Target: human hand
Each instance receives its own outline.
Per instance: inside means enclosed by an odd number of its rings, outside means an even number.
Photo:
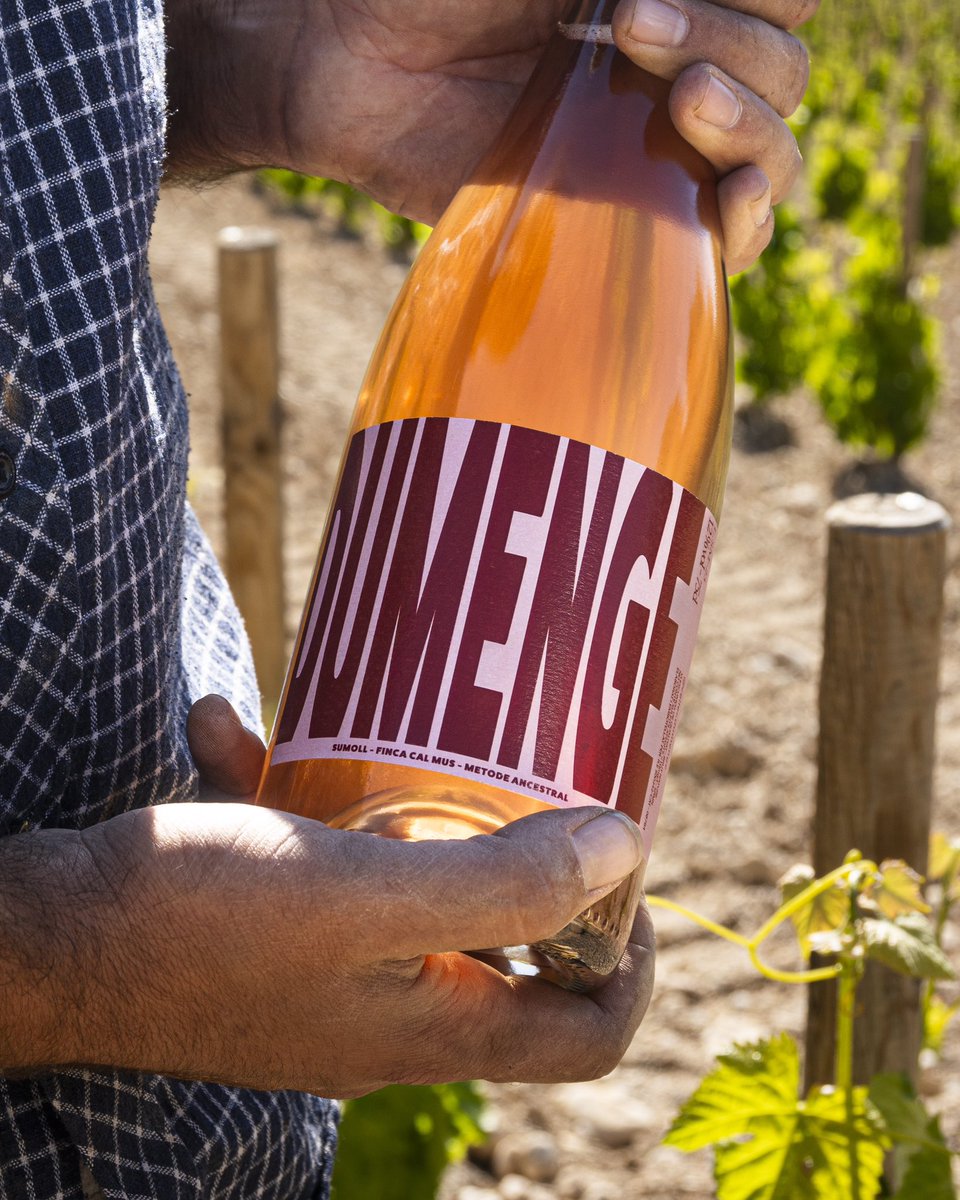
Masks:
[[[225,170],[240,166],[281,165],[350,182],[397,211],[434,222],[495,137],[559,19],[570,11],[564,0],[372,0],[360,6],[347,0],[244,0],[229,6],[210,0],[172,0],[168,8],[172,110],[171,154],[182,170]],[[800,103],[808,77],[807,53],[790,31],[815,13],[819,0],[675,0],[665,5],[646,0],[623,0],[612,22],[618,46],[643,68],[674,82],[670,107],[677,129],[712,162],[721,177],[719,195],[728,270],[741,270],[756,258],[772,235],[771,205],[786,195],[799,170],[801,156],[784,119]]]
[[[82,917],[68,917],[63,937],[81,961],[63,965],[73,979],[96,947],[96,969],[79,977],[96,980],[70,1008],[68,1026],[75,1031],[68,1059],[267,1088],[293,1088],[349,1097],[392,1082],[418,1083],[467,1078],[548,1081],[595,1077],[618,1062],[648,1006],[653,974],[653,930],[645,907],[639,913],[623,963],[606,984],[589,995],[574,995],[535,978],[510,978],[458,950],[534,941],[555,932],[637,866],[640,840],[625,817],[592,808],[538,813],[491,835],[455,842],[407,843],[346,831],[248,804],[166,805],[121,815],[81,834],[87,876]],[[191,713],[188,736],[199,768],[221,795],[246,794],[255,786],[263,751],[222,701],[208,698]]]

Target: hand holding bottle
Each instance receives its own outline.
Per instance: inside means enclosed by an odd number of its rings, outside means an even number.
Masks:
[[[167,7],[170,45],[171,159],[181,171],[276,165],[350,181],[394,209],[433,223],[493,141],[569,3],[562,0],[372,0],[362,6],[340,0],[282,0],[270,5],[247,0],[229,6],[173,0]],[[800,166],[796,142],[783,120],[799,103],[807,82],[808,56],[790,30],[813,15],[819,0],[624,0],[613,19],[617,44],[637,65],[674,82],[670,111],[679,130],[723,176],[719,195],[728,270],[741,270],[757,257],[773,233],[769,207],[787,192]]]
[[[337,1097],[357,1096],[389,1082],[419,1083],[463,1079],[554,1081],[594,1077],[613,1069],[647,1008],[653,981],[653,933],[648,912],[641,908],[624,963],[606,985],[591,996],[575,996],[536,979],[508,979],[480,961],[446,949],[533,936],[566,920],[589,900],[589,886],[636,865],[639,847],[627,821],[609,813],[548,812],[472,842],[408,844],[328,829],[318,823],[237,803],[165,805],[124,813],[82,832],[52,828],[0,839],[0,962],[10,1003],[0,1019],[0,1048],[5,1073],[87,1063],[272,1089],[309,1090]],[[253,790],[262,761],[263,745],[242,727],[225,700],[210,697],[194,707],[189,737],[200,768],[227,798]]]
[[[534,940],[558,928],[638,865],[639,841],[630,822],[615,814],[589,809],[543,812],[489,835],[458,842],[402,842],[327,828],[317,822],[237,804],[168,807],[155,810],[149,853],[135,856],[136,839],[114,839],[125,846],[133,915],[163,898],[164,926],[184,929],[179,961],[200,968],[191,984],[190,965],[172,985],[191,992],[189,1010],[218,1014],[202,1035],[202,1061],[161,1064],[164,1069],[270,1087],[295,1087],[337,1096],[356,1095],[391,1082],[418,1083],[467,1078],[550,1082],[605,1074],[620,1060],[648,1005],[653,981],[654,935],[647,909],[641,906],[622,965],[607,983],[588,997],[571,994],[532,978],[508,978],[474,958],[447,951]],[[206,697],[192,710],[187,735],[209,799],[243,799],[256,788],[264,749],[221,698]],[[149,969],[157,922],[153,913],[142,929],[141,968]]]

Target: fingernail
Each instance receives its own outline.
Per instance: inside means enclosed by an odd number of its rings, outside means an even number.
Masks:
[[[674,5],[658,0],[637,0],[631,20],[629,34],[632,39],[647,44],[662,47],[678,46],[684,41],[689,31],[689,23],[685,14]]]
[[[760,197],[750,203],[750,211],[757,227],[760,228],[765,225],[770,216],[772,209],[772,189],[769,183]]]
[[[739,119],[742,112],[742,105],[738,96],[723,82],[711,74],[701,102],[695,111],[699,118],[719,128],[731,128]]]
[[[574,831],[573,842],[580,864],[585,887],[589,891],[618,882],[632,872],[642,860],[642,850],[638,828],[630,819],[617,812],[607,811],[589,820]]]

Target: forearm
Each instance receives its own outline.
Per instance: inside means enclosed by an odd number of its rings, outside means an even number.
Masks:
[[[195,900],[192,871],[183,868],[179,856],[172,865],[152,810],[123,815],[88,831],[44,830],[0,839],[0,1073],[21,1074],[52,1067],[81,1064],[188,1074],[200,1027],[190,997],[200,997],[198,956],[190,954],[188,931]],[[169,806],[169,824],[176,828],[177,812],[193,806]],[[168,887],[171,874],[178,882]]]
[[[82,833],[49,830],[0,839],[0,1074],[19,1075],[67,1065],[100,1066],[263,1087],[284,1085],[273,1048],[282,1032],[282,1020],[275,1027],[277,998],[296,987],[277,952],[278,928],[298,927],[289,917],[290,903],[261,898],[277,881],[274,850],[286,840],[287,825],[252,805],[168,804],[121,814]],[[237,1002],[249,979],[256,981],[255,995],[247,1003]],[[298,909],[300,888],[295,889],[292,906]]]
[[[168,101],[167,174],[178,179],[205,179],[262,166],[291,165],[295,154],[289,145],[288,96],[289,71],[300,31],[300,0],[167,0],[165,9]]]
[[[87,1006],[89,991],[96,976],[101,946],[92,913],[102,908],[96,883],[91,877],[89,858],[78,833],[49,829],[0,839],[0,1070],[19,1072],[32,1068],[75,1061],[81,1044],[80,1015]]]

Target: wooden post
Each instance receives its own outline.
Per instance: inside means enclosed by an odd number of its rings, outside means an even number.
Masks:
[[[909,285],[913,276],[916,251],[920,243],[922,232],[926,166],[927,142],[925,129],[922,125],[911,130],[908,139],[908,151],[906,164],[903,221],[903,275],[905,290]]]
[[[282,478],[280,452],[281,413],[278,389],[277,235],[266,229],[229,227],[219,234],[219,300],[221,344],[222,439],[225,473],[226,572],[250,636],[261,691],[267,703],[279,701],[286,664],[284,616]]]
[[[903,240],[903,289],[906,294],[913,277],[916,253],[922,241],[928,149],[928,128],[930,116],[935,100],[935,87],[928,81],[925,86],[917,125],[909,130],[907,159],[905,171],[905,183],[902,234]]]
[[[921,872],[926,870],[931,813],[935,713],[937,700],[948,516],[939,504],[912,493],[897,495],[860,495],[834,505],[827,514],[829,537],[824,651],[820,690],[819,769],[812,864],[819,875],[840,864],[848,850],[859,849],[870,859],[901,858]],[[906,1071],[915,1081],[921,1034],[918,982],[871,963],[857,994],[862,1017],[857,1023],[854,1057],[854,1082],[865,1083],[878,1071]],[[806,1086],[833,1081],[835,986],[831,981],[810,987],[806,1047]]]

